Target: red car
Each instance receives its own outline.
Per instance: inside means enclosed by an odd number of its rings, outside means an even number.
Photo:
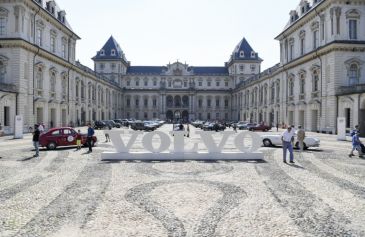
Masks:
[[[41,134],[39,143],[41,147],[46,147],[51,150],[56,149],[56,147],[61,146],[76,146],[76,139],[78,135],[78,134],[73,128],[69,127],[65,127],[61,128],[53,128],[51,129],[45,133]],[[86,146],[87,144],[87,134],[81,134],[81,144],[82,144]],[[92,141],[92,147],[97,141],[97,140],[96,136],[93,136]]]
[[[255,126],[249,127],[249,131],[262,131],[266,132],[270,130],[271,130],[271,128],[273,127],[262,124],[258,124]]]

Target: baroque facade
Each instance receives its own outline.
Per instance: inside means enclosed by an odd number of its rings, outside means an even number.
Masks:
[[[348,130],[358,123],[365,134],[365,69],[363,65],[365,61],[365,0],[326,0],[300,1],[298,8],[290,12],[290,19],[286,27],[276,38],[280,43],[280,62],[274,66],[261,72],[261,59],[244,38],[238,43],[228,61],[222,67],[198,67],[179,62],[169,63],[165,66],[135,66],[127,60],[123,50],[112,36],[93,58],[94,62],[94,71],[75,61],[76,42],[80,39],[67,22],[66,12],[60,9],[54,1],[30,0],[0,0],[0,122],[5,126],[5,133],[12,133],[16,114],[24,116],[25,129],[35,123],[43,122],[48,126],[59,126],[73,124],[83,124],[91,120],[122,118],[150,119],[155,118],[172,120],[176,119],[191,120],[197,119],[208,120],[241,120],[273,124],[287,124],[302,125],[306,130],[331,133],[335,133],[337,129],[337,117],[345,117]]]

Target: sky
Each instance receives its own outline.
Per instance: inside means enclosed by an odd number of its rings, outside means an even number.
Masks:
[[[262,69],[270,67],[279,62],[279,43],[274,39],[284,28],[289,19],[289,12],[297,7],[299,0],[282,0],[278,1],[268,0],[102,0],[57,0],[58,5],[67,12],[66,17],[75,33],[81,37],[77,44],[76,58],[83,64],[92,68],[94,67],[91,59],[102,47],[111,35],[117,40],[131,65],[136,66],[161,66],[178,61],[193,66],[223,66],[227,62],[235,47],[244,37],[263,60]]]

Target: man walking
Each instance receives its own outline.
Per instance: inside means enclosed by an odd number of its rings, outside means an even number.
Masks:
[[[94,132],[94,129],[92,128],[90,123],[88,124],[87,137],[88,146],[89,148],[88,153],[91,153],[92,151],[92,145],[94,144],[92,144]]]
[[[38,124],[34,125],[33,139],[32,139],[36,154],[32,157],[39,157],[39,140],[40,132],[38,127],[40,126],[36,125]]]
[[[353,151],[354,152],[356,150],[358,151],[359,157],[363,158],[362,148],[361,146],[361,142],[359,138],[359,132],[357,131],[352,137],[352,149],[350,155],[349,153],[349,157],[355,156],[354,155]]]
[[[304,148],[304,146],[305,132],[301,125],[298,126],[297,137],[299,145],[300,151],[303,152]]]
[[[286,163],[286,156],[287,150],[289,150],[290,156],[290,163],[295,163],[294,161],[293,148],[292,143],[294,139],[294,135],[292,131],[292,128],[289,126],[285,132],[283,133],[281,138],[283,146],[283,162]]]

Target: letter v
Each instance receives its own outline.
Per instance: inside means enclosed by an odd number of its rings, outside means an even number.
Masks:
[[[229,136],[235,134],[233,133],[235,132],[231,131],[220,132],[224,134],[223,135],[222,139],[219,144],[218,147],[216,144],[213,139],[212,134],[216,132],[197,131],[199,132],[195,132],[200,135],[204,143],[207,148],[209,153],[221,153],[223,148],[227,141]]]
[[[122,134],[124,134],[124,131],[110,131],[109,133],[111,141],[117,152],[122,153],[128,153],[130,149],[135,142],[137,137],[143,133],[139,131],[133,131],[128,134],[130,134],[132,135],[130,139],[127,144],[128,145],[125,145],[121,137]]]

